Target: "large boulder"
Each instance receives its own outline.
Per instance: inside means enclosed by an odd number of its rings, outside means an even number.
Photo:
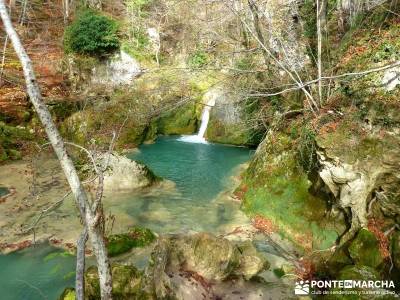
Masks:
[[[140,297],[141,293],[141,287],[143,278],[142,273],[137,270],[134,266],[117,264],[112,264],[112,276],[113,280],[112,289],[113,298],[116,299],[144,299]],[[85,299],[90,300],[95,300],[100,299],[100,288],[99,283],[98,272],[96,267],[89,267],[85,274]]]
[[[107,169],[104,173],[104,191],[130,191],[150,186],[150,185],[159,180],[159,178],[147,167],[124,156],[113,153],[111,154],[102,154],[100,158],[101,165]]]
[[[240,244],[235,244],[223,238],[213,236],[206,233],[199,233],[197,234],[184,236],[180,235],[173,235],[160,238],[152,254],[152,263],[146,271],[148,278],[152,278],[152,285],[151,290],[155,291],[156,296],[161,298],[166,297],[171,297],[179,299],[190,299],[177,295],[183,290],[194,295],[203,289],[208,290],[212,283],[216,283],[227,280],[232,277],[239,277],[248,280],[269,267],[269,264],[263,255],[256,251],[252,243],[248,242]],[[193,281],[193,287],[185,288],[187,281]]]
[[[157,133],[164,135],[173,135],[192,134],[197,131],[198,115],[198,111],[196,103],[187,103],[171,111],[168,111],[162,114],[156,122],[157,128]]]
[[[210,112],[210,117],[205,135],[207,140],[218,143],[238,145],[256,145],[259,141],[253,141],[253,133],[249,125],[246,121],[247,118],[243,103],[238,100],[235,94],[227,91],[220,87],[209,89],[204,95],[202,101],[203,105],[211,107]]]
[[[140,66],[138,62],[132,57],[127,53],[121,50],[120,53],[115,54],[104,62],[97,64],[92,70],[92,83],[101,85],[114,87],[114,86],[130,84],[134,78],[140,75],[142,71]]]

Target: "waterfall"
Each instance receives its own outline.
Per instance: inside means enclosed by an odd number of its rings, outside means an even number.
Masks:
[[[197,135],[198,137],[203,139],[207,128],[210,116],[211,105],[210,107],[207,103],[204,108],[202,114],[201,121],[201,125]]]
[[[198,132],[197,135],[183,136],[178,140],[181,141],[193,143],[207,143],[207,142],[204,137],[204,136],[206,132],[210,116],[210,112],[211,108],[215,105],[215,99],[212,97],[204,106],[201,118],[201,124]]]

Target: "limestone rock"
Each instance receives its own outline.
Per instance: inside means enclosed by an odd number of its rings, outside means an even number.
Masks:
[[[245,279],[250,279],[262,271],[269,267],[269,265],[266,260],[254,247],[250,242],[242,244],[236,245],[223,238],[216,237],[205,233],[199,233],[190,236],[174,235],[160,238],[157,246],[156,246],[152,255],[153,265],[146,272],[149,277],[152,278],[153,290],[155,290],[157,297],[164,297],[171,296],[171,291],[175,292],[180,290],[185,281],[182,277],[193,278],[197,283],[197,289],[208,289],[208,284],[226,280],[232,276],[242,277]],[[176,299],[190,299],[184,297]]]
[[[386,91],[391,91],[395,89],[399,84],[400,86],[400,79],[399,75],[398,75],[400,71],[400,67],[396,67],[398,68],[389,69],[384,72],[381,82],[384,87]]]
[[[112,292],[114,299],[146,299],[139,297],[142,292],[141,290],[141,286],[143,278],[141,273],[133,266],[127,265],[114,264],[112,267],[112,275],[113,281],[112,288]],[[90,300],[100,299],[100,289],[98,275],[96,267],[89,267],[85,274],[85,299]]]
[[[127,53],[121,50],[121,52],[115,55],[104,63],[96,66],[92,70],[92,83],[97,84],[112,86],[114,86],[126,84],[130,84],[135,77],[139,75],[141,71],[139,63]]]
[[[151,170],[144,165],[134,161],[124,156],[113,153],[114,154],[103,154],[100,159],[102,166],[108,166],[104,174],[104,187],[105,191],[129,191],[149,186],[153,183],[158,180],[158,179]]]

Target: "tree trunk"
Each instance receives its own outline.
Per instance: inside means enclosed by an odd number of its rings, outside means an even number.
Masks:
[[[318,89],[319,103],[321,106],[323,102],[322,95],[322,79],[321,81],[322,75],[322,24],[321,26],[322,12],[323,7],[321,1],[322,0],[317,0],[316,3],[316,9],[317,15],[316,13],[317,31],[317,58],[318,80]]]
[[[109,261],[106,250],[102,229],[97,226],[98,222],[95,221],[98,219],[96,212],[92,212],[87,195],[81,183],[74,165],[66,150],[64,142],[59,133],[53,121],[50,113],[43,101],[38,83],[33,70],[32,63],[25,50],[12,24],[5,5],[4,0],[0,0],[0,15],[4,25],[5,30],[9,37],[20,61],[23,68],[28,95],[39,117],[64,172],[81,214],[83,220],[88,229],[89,237],[97,260],[101,294],[102,299],[112,299],[112,281]]]
[[[255,4],[253,0],[248,0],[248,4],[252,13],[253,17],[253,22],[257,37],[263,45],[267,46],[261,27],[259,18],[259,14],[257,5]],[[262,51],[263,57],[264,57],[265,65],[268,66],[269,64],[270,63],[268,54],[264,51]]]
[[[77,251],[76,256],[77,254],[76,269],[76,279],[75,283],[76,297],[77,300],[84,300],[85,289],[84,288],[85,283],[84,279],[85,263],[85,248],[88,237],[88,233],[86,227],[85,227],[77,242]]]

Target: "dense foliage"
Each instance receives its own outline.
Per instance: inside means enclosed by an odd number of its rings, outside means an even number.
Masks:
[[[65,50],[80,54],[99,55],[104,55],[110,53],[119,47],[119,41],[117,35],[117,26],[116,22],[103,15],[91,10],[86,10],[80,13],[72,24],[66,28],[64,38]]]

